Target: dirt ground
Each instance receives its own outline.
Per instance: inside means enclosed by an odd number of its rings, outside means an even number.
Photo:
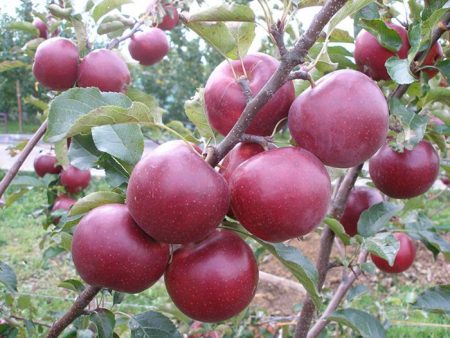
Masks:
[[[416,259],[412,267],[406,271],[396,276],[396,283],[413,284],[427,287],[438,284],[446,284],[450,279],[450,265],[440,253],[435,263],[432,253],[421,243],[417,243],[417,248]],[[269,314],[277,316],[291,315],[295,305],[303,302],[304,294],[281,285],[268,282],[264,280],[260,280],[256,294],[252,304],[258,307],[262,307],[268,310]],[[312,233],[301,240],[293,240],[288,243],[298,248],[315,263],[319,248],[320,235],[316,233]],[[295,280],[290,271],[269,254],[260,266],[260,270],[277,276]],[[374,275],[359,276],[358,283],[370,286],[381,282],[386,287],[391,286],[394,282],[394,278],[388,274],[379,271]],[[341,268],[336,268],[329,271],[325,284],[325,287],[333,289],[339,284],[342,272]],[[338,256],[338,252],[335,244],[332,252],[332,256]],[[450,233],[446,238],[450,240]]]

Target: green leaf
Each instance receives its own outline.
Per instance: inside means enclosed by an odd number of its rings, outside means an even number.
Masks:
[[[71,7],[63,8],[56,4],[51,4],[47,6],[47,7],[49,11],[54,17],[62,19],[70,19],[73,12],[73,8]]]
[[[55,143],[55,154],[58,162],[61,166],[66,167],[69,165],[67,142],[65,139],[62,140]]]
[[[349,302],[368,292],[369,292],[369,288],[365,285],[364,285],[361,284],[354,287],[349,290],[346,297]]]
[[[157,99],[153,96],[146,93],[135,88],[128,87],[126,94],[132,101],[140,102],[148,106],[149,109],[153,112],[154,112],[154,117],[155,123],[162,123],[162,111],[158,104]]]
[[[22,31],[32,35],[34,37],[38,37],[39,35],[39,31],[37,27],[32,23],[30,22],[23,21],[21,22],[15,22],[11,23],[6,27],[9,29]]]
[[[387,336],[384,329],[380,322],[374,317],[368,313],[357,309],[348,308],[348,309],[339,310],[332,313],[328,318],[328,320],[337,322],[343,325],[351,327],[355,331],[362,337],[373,338],[383,338]]]
[[[69,280],[65,280],[58,284],[58,287],[64,288],[69,290],[74,291],[79,293],[83,291],[85,288],[82,282],[78,280],[74,279],[67,279]]]
[[[69,149],[68,156],[71,164],[80,169],[84,169],[85,170],[93,167],[101,154],[96,147],[92,138],[91,134],[86,135],[78,135],[72,138],[71,144]]]
[[[117,291],[113,291],[113,305],[120,304],[121,304],[125,297],[125,293],[122,293]]]
[[[419,105],[423,107],[423,106],[437,102],[443,103],[445,105],[450,106],[450,88],[434,87],[436,88],[432,88],[427,92],[426,96],[420,99]]]
[[[13,269],[8,265],[7,264],[0,261],[0,283],[2,283],[11,293],[17,292],[17,278],[15,273]]]
[[[412,74],[410,70],[410,64],[408,59],[399,59],[396,55],[387,60],[385,64],[387,71],[390,76],[396,83],[401,84],[408,84],[412,83],[417,80]]]
[[[325,217],[324,223],[328,225],[329,227],[335,234],[343,243],[345,245],[349,245],[350,243],[350,238],[345,231],[345,230],[342,224],[337,220],[336,219],[327,217],[326,219]]]
[[[70,20],[75,31],[77,44],[78,48],[80,52],[81,53],[85,52],[87,48],[88,37],[88,33],[85,25],[83,21],[80,19],[73,17]]]
[[[396,204],[388,202],[382,202],[372,206],[368,209],[364,211],[361,215],[357,225],[358,234],[364,237],[369,237],[375,234],[385,226],[393,216],[399,212],[403,208],[403,204]]]
[[[133,2],[130,0],[104,0],[95,5],[95,6],[92,11],[92,16],[96,22],[104,15],[115,9],[119,9],[122,5],[127,4]]]
[[[348,31],[340,29],[335,29],[331,34],[329,40],[331,42],[354,43],[354,40]]]
[[[181,334],[180,334],[175,326],[170,320],[170,319],[160,313],[153,311],[147,311],[149,312],[142,313],[132,317],[129,322],[129,327],[131,331],[131,338],[181,338]]]
[[[318,274],[316,268],[311,262],[299,249],[282,243],[272,243],[266,242],[255,237],[252,237],[266,249],[270,252],[288,269],[289,269],[294,276],[304,286],[317,308],[320,308],[321,302],[320,296],[317,290],[318,280]]]
[[[121,30],[124,30],[127,26],[122,22],[118,20],[114,20],[116,21],[103,22],[99,25],[97,29],[97,34],[102,35],[114,32]]]
[[[400,246],[399,242],[392,234],[388,233],[379,233],[372,237],[367,238],[363,243],[363,245],[369,253],[372,253],[388,261],[389,265],[393,266],[396,256]]]
[[[41,100],[31,95],[28,96],[24,98],[24,102],[27,104],[30,104],[36,107],[42,111],[46,111],[48,108],[48,103]]]
[[[377,4],[374,2],[372,2],[362,8],[353,15],[354,23],[354,34],[355,38],[358,35],[362,28],[359,24],[360,20],[363,19],[371,20],[380,18],[379,8]]]
[[[444,59],[446,60],[442,60],[437,63],[436,66],[444,77],[448,80],[446,81],[450,81],[450,59]]]
[[[200,87],[192,99],[186,101],[184,107],[186,115],[190,121],[194,124],[198,131],[201,136],[207,139],[214,138],[214,133],[209,124],[207,119],[206,112],[204,106],[204,89]]]
[[[337,25],[346,18],[354,14],[359,11],[366,6],[370,4],[373,0],[354,0],[352,1],[347,1],[343,7],[333,16],[329,23],[327,31],[327,35],[330,35],[332,31],[336,28]]]
[[[413,304],[413,306],[422,310],[430,312],[433,312],[450,315],[450,285],[447,284],[433,287],[425,291],[419,295]]]
[[[70,210],[68,215],[71,216],[86,214],[86,213],[95,208],[102,205],[107,204],[120,203],[118,204],[124,203],[124,197],[120,194],[114,192],[108,191],[97,191],[99,192],[94,192],[82,198],[75,203]]]
[[[19,60],[10,60],[12,61],[7,60],[7,61],[0,62],[0,73],[13,69],[26,67],[29,65]]]
[[[255,15],[253,11],[248,6],[232,3],[234,4],[229,4],[210,7],[201,10],[196,13],[189,13],[187,20],[188,23],[195,22],[255,22]]]
[[[177,133],[183,137],[183,139],[189,142],[197,143],[199,142],[194,136],[192,132],[187,128],[184,125],[181,121],[173,120],[168,123],[165,125],[169,128],[173,130]]]
[[[132,165],[136,164],[140,159],[143,153],[144,147],[144,139],[139,125],[133,124],[119,124],[117,125],[108,125],[92,128],[92,135],[96,148],[101,151],[107,153]]]
[[[379,19],[372,20],[368,20],[362,19],[360,22],[361,27],[373,35],[382,46],[390,51],[395,52],[399,51],[403,43],[401,38],[399,34],[395,30],[388,27],[385,22]]]
[[[32,176],[28,176],[22,175],[24,176],[18,176],[11,182],[10,186],[23,186],[40,188],[44,188],[47,186],[45,181],[36,177]]]
[[[89,319],[94,323],[97,328],[97,338],[113,338],[114,329],[116,322],[114,313],[113,313],[107,309],[103,308],[97,308],[94,312],[90,314]]]

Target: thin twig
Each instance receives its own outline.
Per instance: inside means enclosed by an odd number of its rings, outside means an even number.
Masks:
[[[145,20],[145,16],[143,17],[137,21],[134,26],[130,31],[118,38],[113,39],[108,45],[107,48],[110,49],[116,48],[121,42],[126,40],[132,37],[135,33],[139,31],[141,26],[143,25]]]
[[[308,71],[300,70],[292,72],[291,72],[288,78],[288,80],[292,80],[297,79],[305,80],[310,82],[311,87],[315,87],[315,83],[311,75]]]
[[[240,142],[246,142],[259,144],[261,146],[266,150],[270,148],[270,144],[273,141],[271,136],[262,136],[247,134],[243,134],[241,137]]]
[[[280,56],[281,60],[285,58],[288,52],[288,51],[285,45],[284,38],[284,32],[285,28],[284,26],[284,22],[283,22],[279,20],[277,23],[272,25],[270,30],[270,34],[272,37],[278,49]]]

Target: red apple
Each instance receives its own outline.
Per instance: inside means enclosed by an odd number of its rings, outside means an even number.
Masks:
[[[401,233],[393,233],[394,237],[399,241],[400,245],[399,249],[394,262],[393,266],[389,265],[388,261],[373,254],[371,254],[371,258],[374,264],[381,270],[388,273],[398,273],[402,272],[406,270],[413,264],[415,257],[416,253],[416,249],[414,243],[407,234]]]
[[[448,177],[442,177],[441,179],[442,183],[446,185],[446,186],[450,186],[450,181]]]
[[[152,65],[161,61],[167,54],[169,50],[169,43],[167,38],[165,34],[161,29],[157,28],[150,28],[150,30],[143,32],[134,34],[131,38],[128,48],[132,58],[140,62],[141,65],[147,66]]]
[[[179,19],[179,15],[176,7],[171,4],[167,4],[163,6],[166,13],[166,15],[161,19],[163,20],[159,23],[157,27],[163,30],[172,30],[178,23]]]
[[[264,240],[272,242],[279,242],[305,235],[312,231],[323,219],[327,211],[331,196],[331,190],[330,179],[324,166],[312,153],[300,148],[288,147],[270,150],[254,156],[240,165],[234,172],[230,182],[232,211],[241,224],[251,233]]]
[[[205,104],[209,122],[214,129],[223,135],[227,134],[237,121],[246,105],[247,99],[239,82],[239,79],[247,75],[248,85],[253,96],[257,94],[267,82],[277,69],[279,62],[271,56],[261,53],[246,55],[242,60],[228,61],[222,62],[211,74],[206,85],[204,95]],[[278,122],[287,116],[289,108],[295,97],[294,87],[292,81],[288,81],[276,92],[265,106],[259,111],[247,130],[246,133],[259,135],[270,135]]]
[[[54,212],[58,210],[67,211],[69,211],[72,206],[77,202],[73,199],[65,195],[61,195],[56,198],[56,199],[51,209],[51,212]],[[60,221],[60,217],[53,217],[53,223],[57,225]]]
[[[163,274],[169,259],[169,245],[158,243],[144,233],[135,223],[130,215],[126,206],[119,204],[107,204],[94,209],[84,216],[76,228],[73,236],[72,249],[72,255],[76,270],[84,281],[92,286],[103,287],[122,292],[138,293],[152,286]]]
[[[62,168],[61,166],[57,165],[57,161],[56,157],[50,154],[41,154],[34,159],[34,168],[36,173],[39,177],[43,177],[46,174],[58,174],[61,172]]]
[[[355,187],[350,193],[346,203],[344,211],[340,219],[341,224],[343,225],[346,232],[349,236],[353,236],[357,234],[357,224],[359,220],[361,213],[376,204],[383,202],[383,197],[378,190],[366,187]]]
[[[370,177],[377,188],[390,197],[403,199],[416,197],[426,192],[433,184],[439,173],[439,157],[436,151],[430,143],[426,141],[422,141],[411,151],[405,149],[402,153],[397,152],[392,149],[386,144],[379,150],[377,154],[370,159],[369,164]]]
[[[402,40],[402,46],[398,52],[392,52],[385,48],[379,43],[374,35],[365,30],[361,30],[356,39],[355,42],[354,58],[359,70],[369,76],[376,81],[381,80],[389,80],[390,77],[385,66],[385,63],[390,57],[397,56],[401,59],[406,59],[410,46],[408,38],[408,33],[404,27],[391,23],[385,23],[388,27],[395,30],[400,36]]]
[[[91,52],[83,59],[80,65],[79,75],[77,85],[80,87],[97,87],[100,91],[109,92],[124,92],[131,79],[128,68],[125,62],[114,52],[108,49],[99,49]]]
[[[326,165],[341,168],[353,167],[362,163],[368,159],[382,146],[385,141],[388,129],[388,108],[385,97],[374,81],[362,73],[352,70],[338,70],[323,77],[317,82],[315,87],[306,90],[296,98],[290,109],[288,123],[291,134],[299,146],[308,150],[318,157]]]
[[[432,47],[429,52],[425,58],[423,62],[423,66],[434,66],[439,60],[443,58],[443,51],[441,45],[437,41]],[[428,69],[424,69],[423,71],[427,73],[430,79],[434,77],[438,72],[438,70]]]
[[[161,242],[173,244],[180,244],[198,241],[203,239],[217,227],[224,217],[229,207],[229,189],[223,177],[218,173],[188,144],[182,141],[172,141],[159,146],[145,157],[135,166],[129,181],[127,193],[127,203],[131,215],[139,226],[152,237]]]
[[[39,30],[39,37],[45,39],[47,39],[48,35],[48,29],[46,23],[39,18],[35,18],[33,21],[33,25]]]
[[[32,70],[35,77],[42,85],[52,90],[65,90],[71,88],[77,80],[79,64],[79,54],[78,49],[72,41],[64,38],[55,37],[42,42],[37,48]]]
[[[254,296],[258,281],[258,267],[251,248],[238,236],[229,230],[216,230],[200,243],[186,245],[174,252],[171,262],[165,271],[165,281],[167,290],[174,303],[183,313],[192,318],[204,322],[216,322],[228,319],[238,314],[246,308]]]
[[[67,191],[71,193],[75,193],[80,191],[87,187],[90,183],[91,175],[89,170],[81,170],[73,166],[69,166],[69,167],[61,172],[60,176],[60,180],[61,184],[65,187]]]

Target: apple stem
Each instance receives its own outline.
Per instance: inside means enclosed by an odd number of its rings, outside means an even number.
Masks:
[[[302,70],[298,70],[298,71],[291,72],[291,73],[288,78],[288,80],[300,79],[303,80],[309,81],[312,88],[316,87],[315,86],[315,82],[312,77],[310,73],[307,71]]]
[[[270,145],[270,144],[273,141],[271,136],[262,136],[247,134],[243,134],[241,137],[240,142],[245,142],[254,143],[258,144],[266,150],[269,149]]]

